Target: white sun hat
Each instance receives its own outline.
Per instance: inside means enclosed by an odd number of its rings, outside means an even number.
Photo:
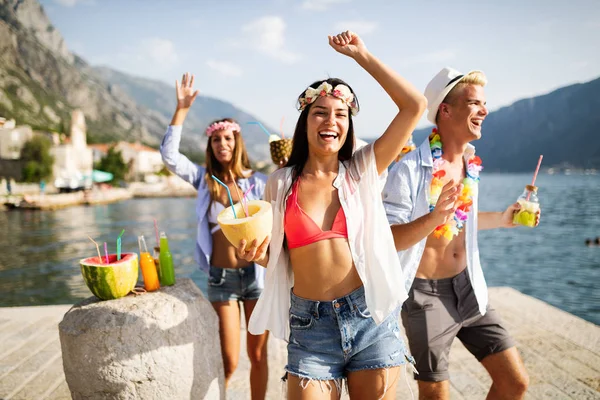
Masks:
[[[428,110],[427,119],[434,124],[436,124],[436,116],[440,105],[451,90],[467,75],[473,72],[482,72],[477,70],[470,71],[466,75],[450,67],[444,67],[428,84],[425,90],[424,94],[428,101]]]

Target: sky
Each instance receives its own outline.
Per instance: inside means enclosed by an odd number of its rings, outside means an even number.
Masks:
[[[47,15],[64,37],[68,48],[94,66],[107,66],[126,73],[163,81],[172,85],[175,100],[175,82],[186,71],[195,74],[195,85],[202,94],[227,101],[278,129],[282,120],[285,133],[292,134],[297,118],[296,99],[310,83],[330,77],[342,78],[351,85],[360,100],[361,110],[354,123],[359,137],[372,138],[382,134],[397,112],[397,108],[377,82],[353,60],[336,52],[328,45],[327,36],[349,29],[359,34],[371,52],[422,91],[433,76],[446,65],[464,72],[475,69],[483,70],[489,79],[486,88],[488,107],[493,111],[521,99],[548,93],[557,88],[600,77],[600,0],[525,0],[481,1],[307,0],[219,0],[41,0]],[[428,126],[424,115],[418,127]]]

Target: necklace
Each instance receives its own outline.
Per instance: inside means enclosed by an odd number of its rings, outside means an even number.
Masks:
[[[481,159],[473,153],[467,161],[466,170],[466,177],[462,180],[463,188],[457,199],[458,206],[452,218],[444,224],[436,227],[433,233],[436,238],[443,237],[450,240],[461,232],[467,219],[470,210],[473,203],[473,195],[475,187],[479,180],[479,173],[483,168],[481,164]],[[442,158],[442,144],[440,136],[435,126],[429,138],[433,161],[433,175],[430,188],[429,205],[430,212],[433,211],[440,195],[445,182],[443,180],[446,174],[444,167],[447,161]]]

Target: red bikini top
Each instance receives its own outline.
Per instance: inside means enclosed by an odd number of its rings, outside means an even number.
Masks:
[[[284,219],[284,229],[289,249],[305,246],[318,241],[335,238],[348,238],[345,214],[341,206],[334,220],[331,230],[324,231],[303,211],[298,202],[297,195],[299,183],[299,178],[293,185],[291,193],[286,202],[286,209]]]

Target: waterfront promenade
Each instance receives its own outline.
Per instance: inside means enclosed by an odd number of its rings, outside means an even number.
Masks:
[[[490,301],[501,315],[516,341],[529,373],[531,384],[526,399],[600,399],[600,327],[510,288],[499,287],[490,289]],[[55,306],[0,308],[0,399],[70,399],[70,394],[64,378],[57,324],[71,306]],[[485,370],[466,350],[457,339],[453,344],[450,367],[452,399],[484,399],[491,381]],[[270,338],[269,345],[270,380],[267,399],[283,399],[285,393],[280,380],[286,360],[285,343]],[[242,355],[238,369],[234,375],[228,393],[228,400],[249,399],[248,376],[249,363],[242,343]],[[404,374],[398,383],[398,399],[412,399]],[[416,392],[416,382],[409,376],[410,387]]]

